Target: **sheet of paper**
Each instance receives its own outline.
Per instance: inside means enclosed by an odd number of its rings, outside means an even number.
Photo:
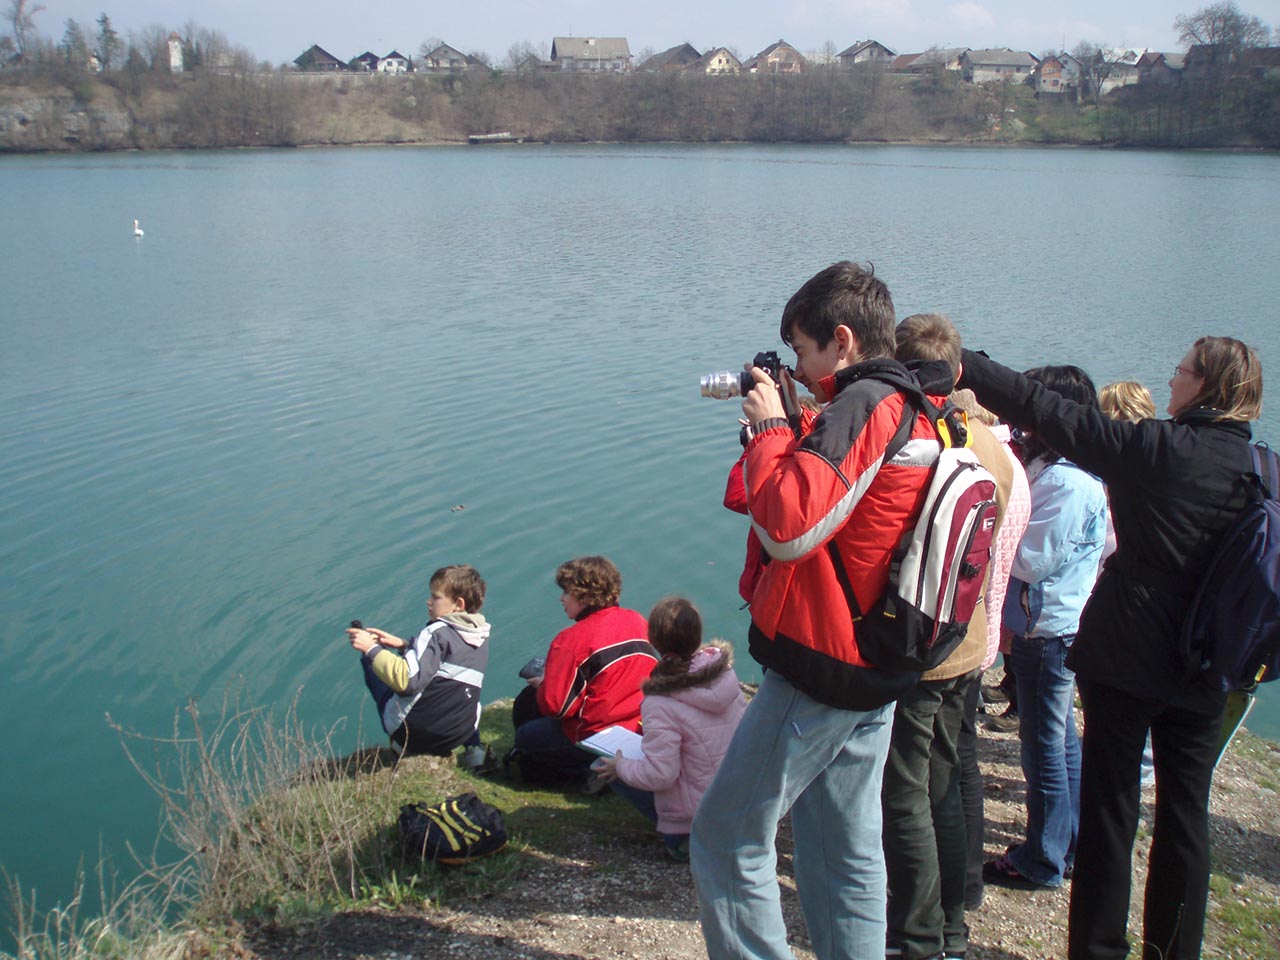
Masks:
[[[643,759],[642,739],[640,735],[620,726],[611,726],[579,742],[578,746],[604,756],[613,757],[620,751],[626,759]]]

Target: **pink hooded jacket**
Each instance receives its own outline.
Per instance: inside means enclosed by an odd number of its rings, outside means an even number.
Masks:
[[[697,807],[726,752],[746,705],[732,662],[732,647],[720,641],[696,651],[685,674],[666,675],[660,666],[643,686],[645,696],[641,706],[644,759],[621,758],[616,769],[621,780],[630,786],[654,792],[658,831],[667,834],[688,834]]]

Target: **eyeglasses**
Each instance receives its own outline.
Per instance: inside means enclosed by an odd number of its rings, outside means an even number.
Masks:
[[[1174,367],[1174,377],[1181,375],[1185,375],[1195,377],[1199,377],[1202,375],[1191,369],[1182,367],[1180,364]]]

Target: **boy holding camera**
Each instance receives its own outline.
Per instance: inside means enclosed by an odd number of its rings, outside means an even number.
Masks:
[[[366,628],[357,621],[346,631],[352,647],[360,653],[365,682],[378,708],[383,727],[405,755],[423,754],[445,756],[461,744],[468,746],[461,763],[474,769],[486,761],[479,737],[480,695],[487,663],[490,626],[480,611],[484,600],[486,584],[475,569],[466,565],[449,565],[436,570],[430,577],[427,607],[431,619],[411,642],[377,628]]]
[[[691,862],[698,891],[702,926],[710,957],[780,960],[792,956],[780,904],[774,843],[779,819],[791,810],[797,886],[815,953],[820,958],[884,958],[886,881],[881,841],[881,776],[889,744],[894,701],[919,675],[880,670],[863,655],[850,604],[869,610],[887,589],[890,557],[906,531],[914,528],[939,447],[935,427],[898,390],[875,374],[908,375],[894,358],[895,313],[888,290],[870,269],[845,261],[821,271],[802,286],[783,309],[780,338],[797,353],[795,378],[827,406],[797,440],[778,389],[795,389],[785,368],[774,378],[757,367],[751,371],[756,384],[742,401],[750,433],[744,469],[752,524],[770,558],[753,592],[749,651],[767,672],[692,823]]]

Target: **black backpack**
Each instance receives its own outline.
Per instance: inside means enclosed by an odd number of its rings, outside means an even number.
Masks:
[[[479,799],[474,792],[468,792],[432,806],[418,803],[402,805],[398,821],[399,830],[406,855],[450,865],[462,864],[496,853],[506,846],[508,837],[501,811]]]
[[[1214,686],[1224,691],[1239,689],[1280,676],[1280,458],[1263,444],[1250,444],[1253,471],[1242,476],[1251,498],[1221,539],[1184,620],[1182,630],[1182,649],[1200,653],[1200,669]]]

